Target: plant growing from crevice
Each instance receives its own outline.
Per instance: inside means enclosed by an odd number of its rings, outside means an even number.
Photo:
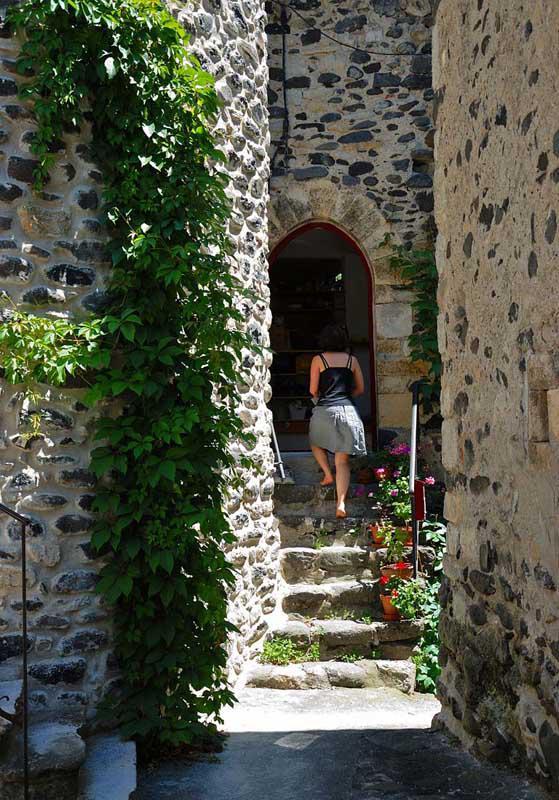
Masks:
[[[285,637],[274,637],[264,643],[263,649],[259,659],[262,664],[285,665],[292,663],[311,662],[316,662],[320,660],[320,649],[318,641],[307,645],[298,645],[292,640]]]
[[[426,367],[426,376],[423,383],[420,400],[425,413],[429,415],[437,410],[440,399],[442,363],[438,344],[437,329],[437,322],[439,310],[437,301],[438,275],[434,251],[430,249],[411,249],[404,245],[395,245],[392,240],[392,235],[388,233],[382,245],[393,248],[390,258],[391,268],[414,293],[414,299],[411,303],[413,314],[413,330],[408,339],[410,351],[410,359],[414,362]]]
[[[91,120],[91,155],[104,175],[103,204],[112,268],[105,311],[86,320],[67,321],[17,312],[0,337],[1,364],[12,382],[65,384],[69,378],[88,388],[85,402],[107,408],[119,402],[123,413],[99,418],[96,424],[97,445],[90,467],[100,479],[95,506],[97,517],[91,544],[105,560],[98,589],[114,610],[114,647],[122,669],[122,691],[107,701],[107,711],[128,736],[177,744],[190,741],[202,730],[203,720],[219,717],[221,707],[233,699],[226,681],[227,589],[235,580],[224,551],[234,541],[223,503],[236,464],[229,444],[243,435],[236,413],[242,349],[255,347],[241,331],[245,317],[237,302],[243,291],[228,267],[226,179],[216,166],[223,161],[209,130],[219,106],[212,79],[187,50],[186,34],[159,0],[29,0],[9,9],[9,23],[26,33],[17,65],[21,74],[31,75],[21,94],[33,101],[37,127],[30,149],[37,160],[35,189],[44,186],[55,158],[53,145],[68,130],[84,130]]]
[[[362,655],[355,651],[351,651],[340,656],[337,660],[341,662],[352,664],[358,661],[363,659]]]

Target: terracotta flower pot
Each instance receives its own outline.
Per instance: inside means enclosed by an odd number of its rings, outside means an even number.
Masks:
[[[396,621],[400,619],[400,614],[398,610],[393,605],[391,597],[385,595],[381,595],[380,597],[382,605],[384,619],[387,621]]]
[[[397,576],[403,580],[408,580],[412,578],[413,574],[413,569],[412,565],[406,563],[404,568],[399,568],[394,564],[388,564],[381,567],[381,574],[389,578],[393,576]]]
[[[384,539],[380,531],[380,526],[377,524],[372,524],[368,527],[371,534],[373,545],[377,548],[384,547]]]
[[[402,527],[397,530],[408,535],[406,540],[403,544],[407,547],[413,547],[413,530],[411,526],[405,526],[407,527]]]

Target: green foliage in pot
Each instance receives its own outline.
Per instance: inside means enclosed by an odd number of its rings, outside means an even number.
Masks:
[[[392,563],[402,561],[406,548],[406,542],[409,536],[408,532],[404,529],[396,527],[392,524],[385,522],[379,532],[383,539],[383,545],[386,549],[385,563]]]

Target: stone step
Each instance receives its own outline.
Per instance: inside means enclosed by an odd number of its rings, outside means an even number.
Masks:
[[[280,564],[282,576],[288,584],[309,583],[319,584],[328,581],[341,581],[349,579],[369,579],[378,572],[376,552],[366,547],[331,546],[320,548],[283,548],[280,552]]]
[[[274,500],[276,507],[295,507],[309,506],[313,507],[317,506],[325,508],[332,514],[333,510],[328,504],[334,504],[336,497],[335,486],[322,487],[318,484],[285,484],[276,485],[274,493]],[[358,509],[364,513],[369,513],[375,505],[374,497],[367,496],[375,487],[368,487],[364,494],[357,493],[357,485],[352,485],[349,490],[347,504],[350,509]]]
[[[282,453],[282,458],[284,465],[295,484],[300,485],[306,485],[318,484],[322,478],[323,474],[312,454],[309,451],[305,452],[294,452]],[[352,465],[356,475],[363,464],[357,459]],[[330,465],[334,470],[334,459],[330,456]]]
[[[67,721],[47,722],[35,722],[30,726],[29,737],[29,754],[30,774],[33,786],[31,797],[35,800],[53,798],[60,800],[75,800],[77,793],[78,771],[84,760],[86,747],[84,741],[78,733],[78,725]],[[23,765],[22,752],[22,735],[19,731],[16,736],[12,736],[9,745],[0,762],[0,797],[4,800],[19,800],[22,796]]]
[[[301,690],[309,689],[350,688],[358,689],[371,688],[388,688],[397,689],[409,695],[415,688],[415,666],[412,661],[403,660],[395,661],[362,659],[350,664],[340,661],[306,662],[281,666],[265,664],[253,664],[249,666],[243,679],[242,686],[249,688],[266,688],[282,690],[296,689]]]
[[[113,734],[95,736],[87,741],[86,758],[79,772],[77,800],[128,800],[135,791],[137,786],[136,773],[136,746],[134,742],[122,740],[120,736]]]
[[[370,536],[367,527],[376,517],[349,516],[344,519],[336,519],[333,512],[326,513],[321,509],[314,510],[310,513],[292,513],[278,507],[275,513],[278,520],[282,547],[296,547],[317,548],[323,546],[364,546],[370,543]]]
[[[321,472],[311,452],[295,452],[293,453],[282,453],[282,459],[294,481],[298,484],[306,483],[310,484],[314,484],[320,481]]]
[[[370,624],[356,622],[349,620],[326,619],[307,622],[299,621],[287,621],[269,632],[268,639],[279,637],[289,639],[299,645],[306,647],[313,643],[319,643],[320,660],[325,661],[338,658],[343,655],[357,655],[367,659],[372,652],[386,643],[398,643],[414,641],[420,636],[424,624],[420,621],[401,620],[397,622],[375,621]]]
[[[282,608],[289,615],[297,617],[323,619],[334,612],[369,612],[374,605],[378,609],[379,605],[378,584],[373,581],[358,581],[354,580],[317,584],[293,584],[289,586],[282,600]]]

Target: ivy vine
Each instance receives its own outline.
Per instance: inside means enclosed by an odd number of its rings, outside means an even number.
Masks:
[[[236,407],[242,348],[247,346],[238,299],[242,290],[228,267],[226,180],[218,167],[222,159],[208,127],[219,106],[213,83],[188,50],[185,32],[159,0],[27,0],[9,11],[9,21],[26,34],[17,66],[21,74],[33,75],[21,94],[33,100],[38,129],[31,148],[37,158],[36,187],[44,185],[53,162],[53,143],[68,130],[92,128],[92,155],[104,175],[103,200],[113,265],[105,313],[75,323],[16,312],[15,323],[0,339],[1,361],[9,379],[64,384],[70,374],[88,383],[87,402],[112,407],[118,398],[123,413],[98,419],[91,467],[100,480],[95,506],[97,517],[91,543],[106,558],[98,588],[114,609],[115,647],[122,671],[123,690],[111,700],[111,712],[126,735],[149,741],[189,742],[202,730],[202,721],[233,700],[226,682],[227,590],[234,577],[223,550],[234,540],[223,507],[228,482],[235,466],[229,443],[243,437]]]
[[[410,350],[410,359],[414,362],[420,362],[428,365],[428,372],[422,387],[421,400],[424,412],[429,415],[438,408],[441,388],[441,358],[438,345],[437,324],[439,310],[437,301],[438,275],[434,252],[429,249],[409,249],[404,245],[392,245],[393,249],[390,259],[390,266],[413,291],[416,297],[411,304],[414,314],[413,330],[408,339]],[[391,244],[390,237],[387,237],[387,244]]]

